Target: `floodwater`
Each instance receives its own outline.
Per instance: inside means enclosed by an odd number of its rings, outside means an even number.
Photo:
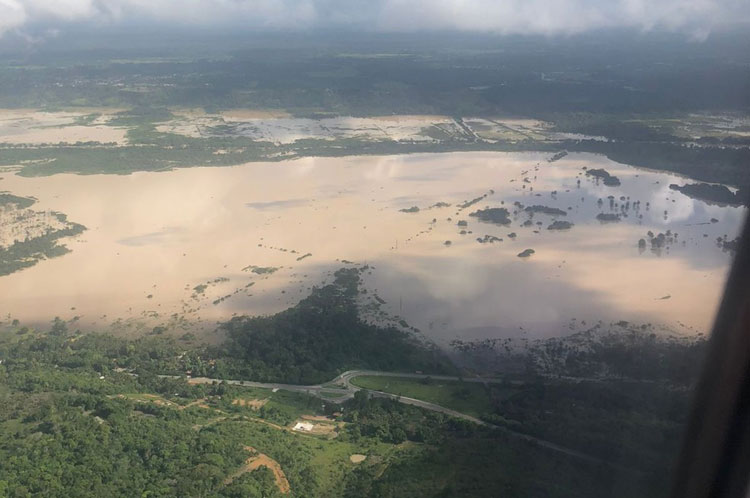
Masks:
[[[126,143],[126,129],[112,126],[108,124],[111,118],[123,109],[107,109],[88,108],[75,111],[47,112],[24,109],[0,109],[0,143],[34,145],[85,142],[116,143],[121,145]],[[95,115],[94,119],[87,125],[76,124],[78,120],[90,115]]]
[[[427,142],[437,141],[423,133],[425,129],[432,126],[441,126],[444,132],[452,135],[461,132],[451,117],[440,116],[418,115],[400,115],[362,118],[358,117],[336,117],[316,119],[299,118],[271,112],[228,111],[220,114],[209,114],[194,112],[175,112],[176,118],[158,125],[157,131],[184,135],[192,137],[215,136],[228,136],[245,137],[257,141],[270,142],[276,144],[290,144],[302,139],[316,139],[333,140],[343,138],[354,138],[378,141],[403,140]]]
[[[127,332],[166,323],[178,330],[207,331],[234,314],[270,314],[294,304],[348,261],[373,267],[364,277],[367,290],[387,301],[383,306],[443,345],[454,338],[537,337],[565,334],[573,324],[623,320],[659,324],[681,333],[707,332],[721,293],[731,256],[716,245],[717,237],[735,238],[746,209],[711,205],[668,189],[670,183],[685,183],[684,179],[618,164],[593,154],[571,154],[551,164],[547,153],[495,153],[479,152],[334,158],[312,158],[220,168],[188,168],[170,172],[26,178],[5,174],[0,189],[39,199],[34,209],[59,211],[89,229],[67,245],[73,252],[0,279],[0,310],[4,318],[17,318],[28,324],[47,323],[56,316],[69,320],[78,316],[76,326],[85,329],[113,326]],[[512,213],[508,227],[483,222],[468,214],[487,207],[507,207]],[[675,241],[658,251],[639,249],[638,242],[649,231],[678,233]],[[621,180],[619,187],[608,187],[586,175],[582,168],[604,168]],[[515,203],[561,208],[567,215],[528,214]],[[602,223],[595,218],[600,213],[623,212],[622,202],[630,205],[620,223]],[[574,223],[569,230],[548,230],[555,219]],[[525,248],[536,251],[529,259],[516,257]],[[503,241],[479,243],[487,234]],[[486,196],[466,209],[460,203]],[[279,268],[270,274],[254,268]],[[417,205],[419,212],[400,212]]]
[[[159,124],[156,129],[161,132],[179,134],[192,137],[233,136],[277,144],[289,144],[305,139],[330,140],[351,138],[372,141],[440,142],[441,136],[461,140],[469,139],[491,142],[502,140],[514,141],[529,139],[541,141],[556,141],[570,139],[584,139],[607,140],[601,137],[551,131],[552,124],[534,119],[490,118],[467,117],[460,122],[448,116],[430,115],[394,115],[374,117],[358,117],[346,116],[316,119],[298,118],[271,111],[230,111],[218,114],[209,114],[199,111],[183,110],[174,112],[175,118]]]

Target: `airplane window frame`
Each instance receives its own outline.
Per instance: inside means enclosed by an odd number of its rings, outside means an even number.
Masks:
[[[750,216],[746,216],[737,252],[728,276],[723,297],[716,316],[701,376],[695,394],[673,485],[672,498],[748,498],[748,483],[750,476]]]

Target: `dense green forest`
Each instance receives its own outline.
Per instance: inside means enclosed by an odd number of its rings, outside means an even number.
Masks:
[[[482,427],[385,399],[370,399],[363,391],[341,408],[304,395],[245,388],[223,384],[191,385],[184,379],[164,379],[153,374],[160,363],[183,353],[183,347],[159,336],[129,341],[106,336],[69,334],[58,324],[49,332],[5,338],[0,348],[0,428],[0,491],[3,496],[281,496],[271,472],[264,466],[228,482],[248,457],[248,445],[278,462],[290,484],[292,496],[496,496],[508,492],[518,496],[595,497],[605,491],[616,496],[660,496],[668,483],[661,476],[662,465],[646,466],[640,471],[570,457],[497,429]],[[330,413],[339,421],[335,438],[297,434],[284,428],[304,414],[316,415]],[[259,410],[233,402],[237,399],[269,399]],[[368,460],[356,465],[348,460],[350,454],[365,454]],[[582,393],[577,398],[584,404],[601,393]],[[136,376],[120,369],[126,364],[140,373]],[[609,420],[617,422],[621,414],[615,412]]]
[[[414,382],[437,400],[460,409],[467,406],[489,424],[484,426],[388,399],[372,398],[363,390],[341,405],[305,394],[227,384],[217,379],[275,380],[304,383],[325,382],[349,367],[473,375],[452,365],[442,354],[410,333],[363,323],[357,309],[361,267],[337,271],[333,283],[317,288],[297,306],[267,318],[237,318],[223,325],[227,338],[221,346],[204,346],[187,337],[176,339],[157,334],[131,339],[74,331],[68,323],[56,319],[49,331],[37,331],[18,324],[0,335],[0,496],[281,496],[284,489],[272,469],[264,464],[250,471],[242,471],[258,453],[278,464],[294,496],[429,496],[630,497],[665,496],[705,340],[661,339],[649,330],[632,327],[628,334],[585,334],[538,342],[522,353],[526,369],[507,374],[502,382],[462,384],[463,380],[453,381],[444,395],[430,378]],[[325,416],[329,432],[302,434],[290,429],[303,416]],[[213,383],[191,384],[186,372],[217,378]],[[350,455],[365,455],[365,462],[353,463]]]
[[[453,373],[456,369],[436,348],[417,339],[414,335],[395,328],[384,328],[366,323],[360,318],[356,301],[360,288],[360,273],[368,268],[339,269],[334,275],[334,283],[313,290],[311,295],[292,308],[270,317],[237,317],[222,325],[228,338],[219,354],[223,357],[237,360],[230,363],[233,368],[231,375],[236,378],[251,378],[255,380],[313,384],[330,380],[343,370],[363,368],[390,371],[425,371],[439,373]]]

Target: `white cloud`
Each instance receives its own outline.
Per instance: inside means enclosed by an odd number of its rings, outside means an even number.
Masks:
[[[378,21],[379,28],[388,29],[436,28],[466,30],[478,30],[504,33],[567,34],[594,29],[623,27],[641,29],[660,29],[681,30],[710,29],[713,25],[733,21],[746,21],[750,19],[750,1],[719,0],[485,0],[388,0],[383,2]]]
[[[555,34],[577,33],[593,29],[624,27],[647,30],[660,29],[705,34],[718,24],[750,21],[750,0],[0,0],[0,33],[20,28],[29,23],[44,23],[60,29],[68,22],[97,22],[144,21],[186,25],[221,26],[227,24],[252,27],[301,28],[344,27],[382,31],[410,31],[439,29],[504,33]]]
[[[22,25],[27,19],[26,11],[23,5],[18,0],[0,0],[0,34],[8,30]]]

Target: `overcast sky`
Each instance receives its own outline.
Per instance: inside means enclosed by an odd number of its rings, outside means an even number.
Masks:
[[[22,33],[34,25],[60,30],[82,23],[103,26],[137,22],[162,22],[170,25],[291,29],[308,29],[340,27],[378,31],[457,30],[511,34],[572,34],[600,28],[632,28],[642,30],[665,30],[681,32],[693,37],[702,37],[728,23],[747,23],[750,19],[750,0],[0,0],[0,35],[10,32]]]

